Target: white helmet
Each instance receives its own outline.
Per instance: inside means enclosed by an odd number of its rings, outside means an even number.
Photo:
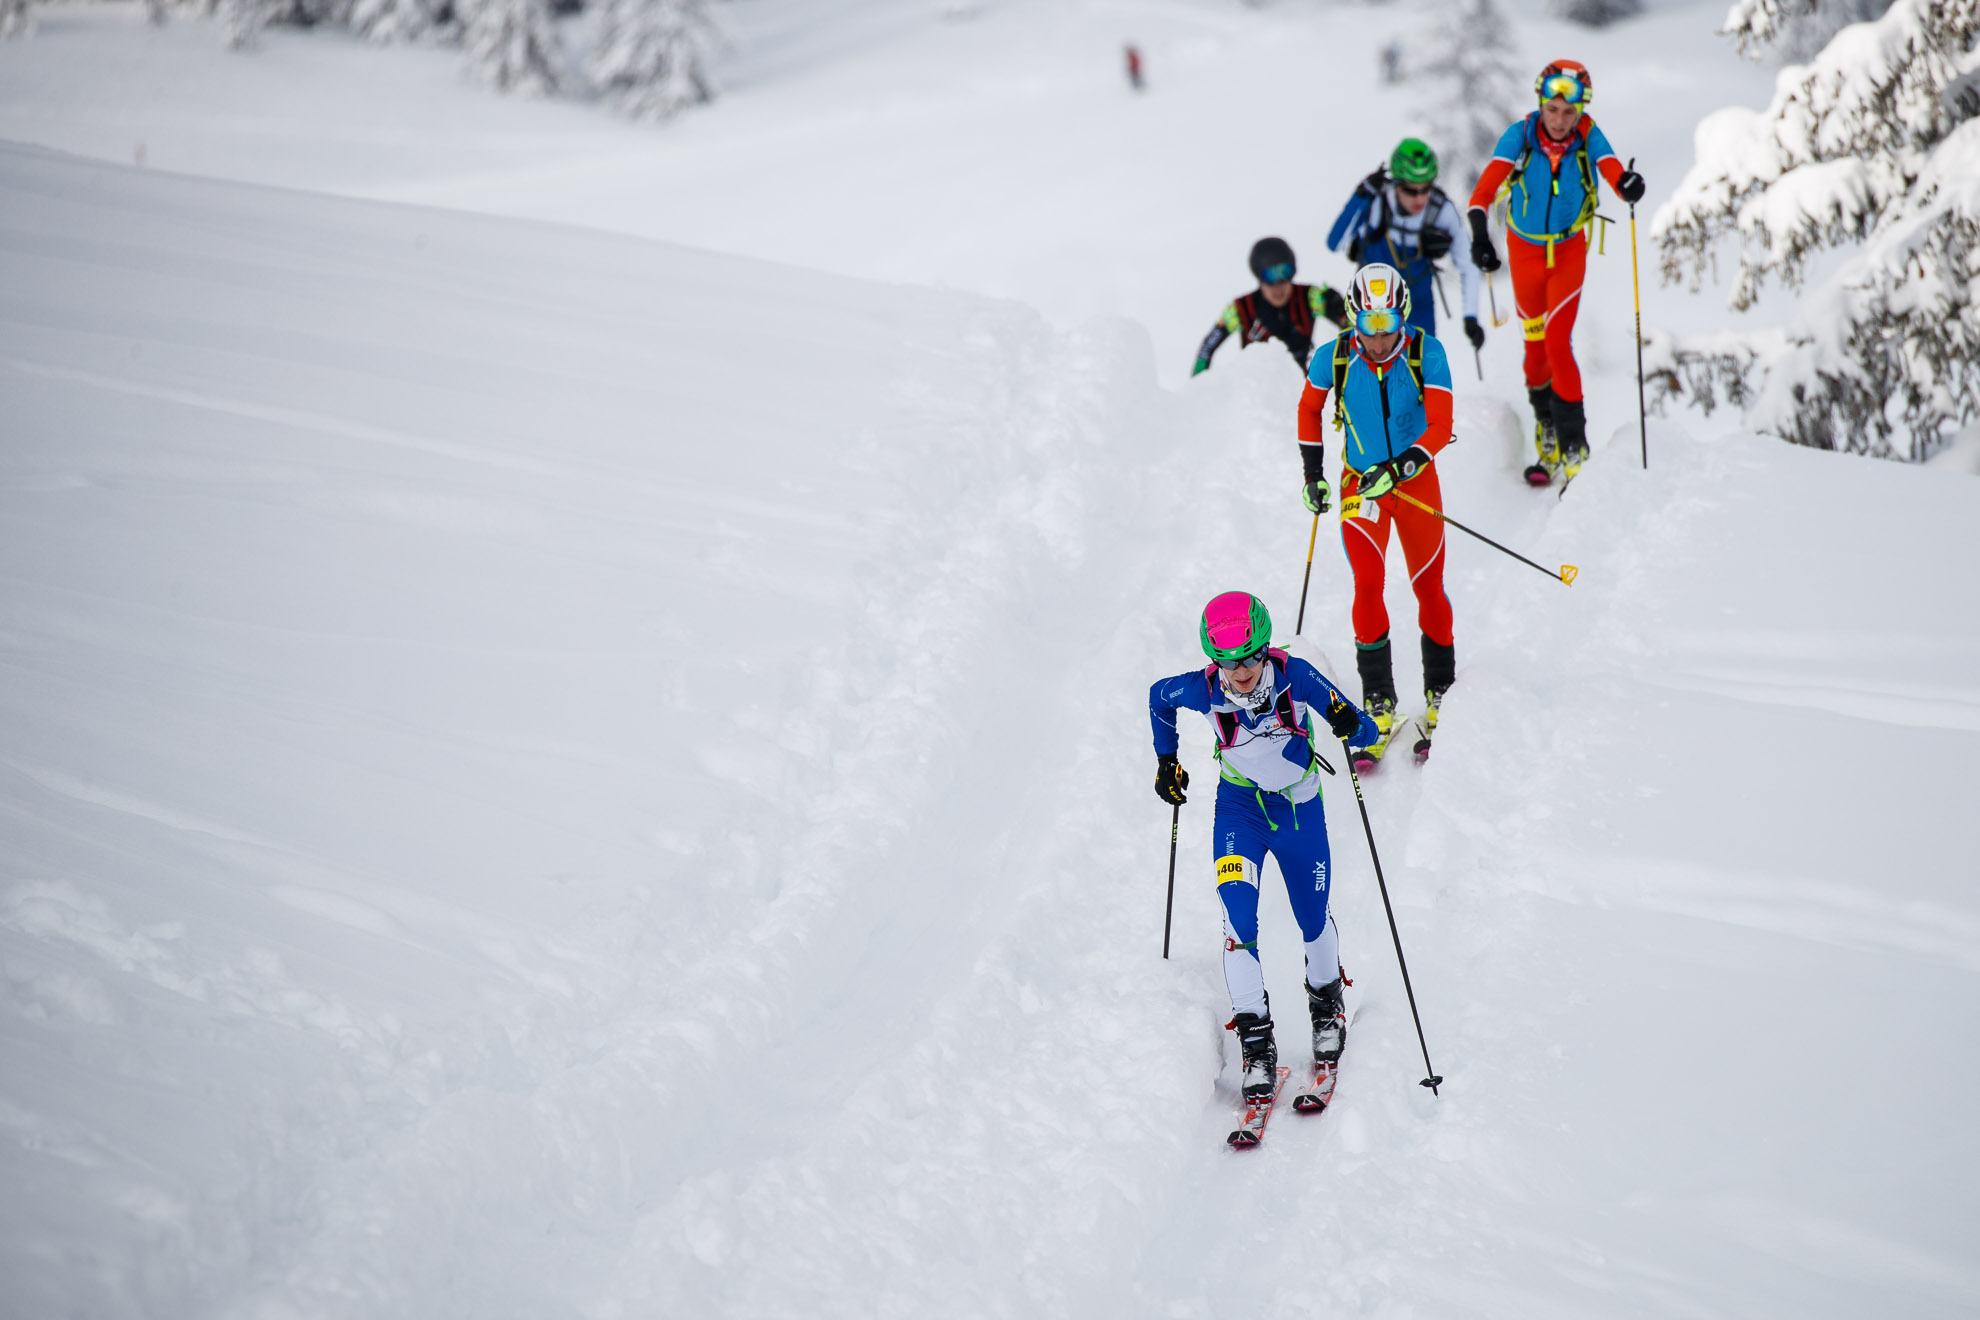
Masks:
[[[1358,315],[1367,311],[1394,311],[1398,317],[1396,329],[1408,320],[1411,308],[1411,298],[1407,284],[1392,266],[1382,263],[1371,263],[1361,267],[1354,276],[1347,298],[1349,309]]]

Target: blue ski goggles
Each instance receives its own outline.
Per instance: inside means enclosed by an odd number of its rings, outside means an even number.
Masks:
[[[1540,101],[1544,103],[1557,97],[1574,106],[1582,105],[1587,97],[1587,89],[1579,79],[1568,73],[1557,73],[1541,80],[1538,93]]]
[[[1393,333],[1401,330],[1403,323],[1402,313],[1396,309],[1369,309],[1356,312],[1356,327],[1358,334],[1373,335]]]
[[[1262,284],[1276,284],[1289,282],[1293,279],[1296,267],[1291,263],[1279,263],[1266,268],[1259,276]]]

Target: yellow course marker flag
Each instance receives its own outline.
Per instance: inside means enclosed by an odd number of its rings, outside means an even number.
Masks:
[[[1561,566],[1560,577],[1565,584],[1572,585],[1578,574],[1578,567],[1565,564]]]

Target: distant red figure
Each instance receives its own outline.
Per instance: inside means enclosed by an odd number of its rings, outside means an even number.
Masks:
[[[1130,44],[1125,47],[1125,57],[1127,76],[1131,86],[1135,91],[1143,90],[1142,62],[1140,53],[1136,46]]]

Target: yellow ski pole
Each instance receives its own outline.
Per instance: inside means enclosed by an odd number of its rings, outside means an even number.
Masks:
[[[1638,274],[1635,204],[1630,203],[1630,214],[1633,294],[1635,303],[1636,352],[1639,395],[1640,438],[1642,455],[1642,468],[1647,472],[1647,408],[1645,402],[1645,392],[1643,358],[1643,342],[1641,324],[1640,285]],[[1633,169],[1634,161],[1632,157],[1629,168]]]
[[[1399,488],[1395,488],[1390,491],[1399,498],[1504,553],[1567,585],[1572,585],[1579,572],[1575,565],[1562,565],[1558,572],[1547,569],[1459,522],[1438,510],[1414,498]]]
[[[1316,511],[1309,540],[1309,547],[1295,632],[1297,637],[1303,628],[1303,617],[1307,599],[1320,515]]]

